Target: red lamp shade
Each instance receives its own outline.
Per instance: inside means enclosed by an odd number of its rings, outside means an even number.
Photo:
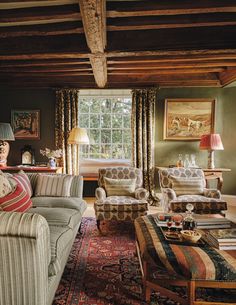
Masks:
[[[219,134],[208,134],[206,135],[202,135],[200,142],[200,146],[199,146],[201,150],[224,150],[223,144],[222,143],[221,138]]]

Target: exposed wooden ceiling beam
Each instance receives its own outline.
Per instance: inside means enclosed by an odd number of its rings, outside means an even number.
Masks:
[[[197,27],[222,26],[232,25],[236,24],[236,13],[219,13],[217,14],[205,14],[187,15],[165,16],[145,16],[129,18],[130,17],[116,18],[108,18],[107,25],[107,31],[118,31],[137,30],[160,29],[176,28]]]
[[[106,57],[104,52],[106,45],[106,11],[105,0],[79,0],[80,10],[82,18],[83,25],[88,47],[91,51],[90,61],[93,69],[94,77],[98,87],[102,88],[106,85],[107,81],[107,66]]]
[[[175,15],[213,13],[232,12],[236,12],[236,8],[235,1],[231,0],[207,0],[191,1],[187,0],[181,1],[174,1],[176,0],[169,1],[161,0],[163,1],[158,1],[126,2],[122,2],[116,1],[107,3],[107,17],[113,18],[118,17],[148,16],[171,15]]]
[[[76,4],[77,2],[77,0],[36,0],[38,1],[32,0],[15,0],[13,1],[1,1],[0,4],[0,10],[4,10],[9,9],[7,10],[13,9],[17,9],[35,7],[41,7],[54,6],[70,4]]]
[[[162,70],[161,69],[157,69],[153,70],[147,69],[146,70],[142,69],[116,70],[111,68],[108,68],[108,74],[111,75],[131,75],[129,74],[138,75],[145,75],[143,74],[155,75],[166,74],[164,75],[173,74],[180,74],[178,73],[185,74],[189,74],[208,73],[215,73],[222,72],[226,69],[217,67],[216,68],[212,67],[214,68],[202,68],[174,69],[175,68]]]
[[[79,5],[67,5],[63,6],[44,7],[27,9],[1,11],[0,20],[0,27],[13,26],[25,25],[40,24],[45,24],[59,22],[76,21],[81,20],[81,16],[79,10]]]
[[[222,85],[223,87],[235,81],[236,81],[236,70],[234,67],[233,69],[229,69],[225,71],[220,73],[219,77]]]

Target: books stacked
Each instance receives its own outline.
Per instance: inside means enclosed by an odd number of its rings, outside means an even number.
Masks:
[[[215,229],[217,228],[221,229],[226,228],[230,228],[231,226],[231,221],[224,217],[220,218],[208,217],[200,217],[200,215],[199,215],[195,217],[195,220],[197,229]]]
[[[231,228],[233,229],[217,229],[209,231],[205,236],[205,239],[208,244],[218,249],[223,250],[236,250],[236,228]]]

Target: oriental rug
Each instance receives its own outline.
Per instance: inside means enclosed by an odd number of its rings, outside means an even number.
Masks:
[[[81,230],[82,233],[78,233],[73,246],[66,266],[52,305],[148,305],[144,300],[142,288],[141,272],[138,259],[136,253],[134,229],[133,225],[123,222],[111,224],[106,234],[100,234],[97,229],[95,218],[83,218]],[[157,292],[153,292],[151,300],[151,305],[180,305]],[[217,291],[212,292],[204,290],[199,293],[200,300],[203,294],[205,299],[211,300]],[[185,295],[184,289],[175,292]],[[219,292],[219,299],[226,294]],[[159,273],[158,276],[163,276]]]

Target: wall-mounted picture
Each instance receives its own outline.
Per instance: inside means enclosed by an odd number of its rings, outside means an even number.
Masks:
[[[215,103],[215,99],[166,99],[165,102],[164,132],[164,140],[199,140],[203,134],[208,134],[214,132]]]
[[[12,110],[11,113],[11,123],[16,140],[17,139],[33,139],[37,140],[40,139],[40,111],[38,110]]]

